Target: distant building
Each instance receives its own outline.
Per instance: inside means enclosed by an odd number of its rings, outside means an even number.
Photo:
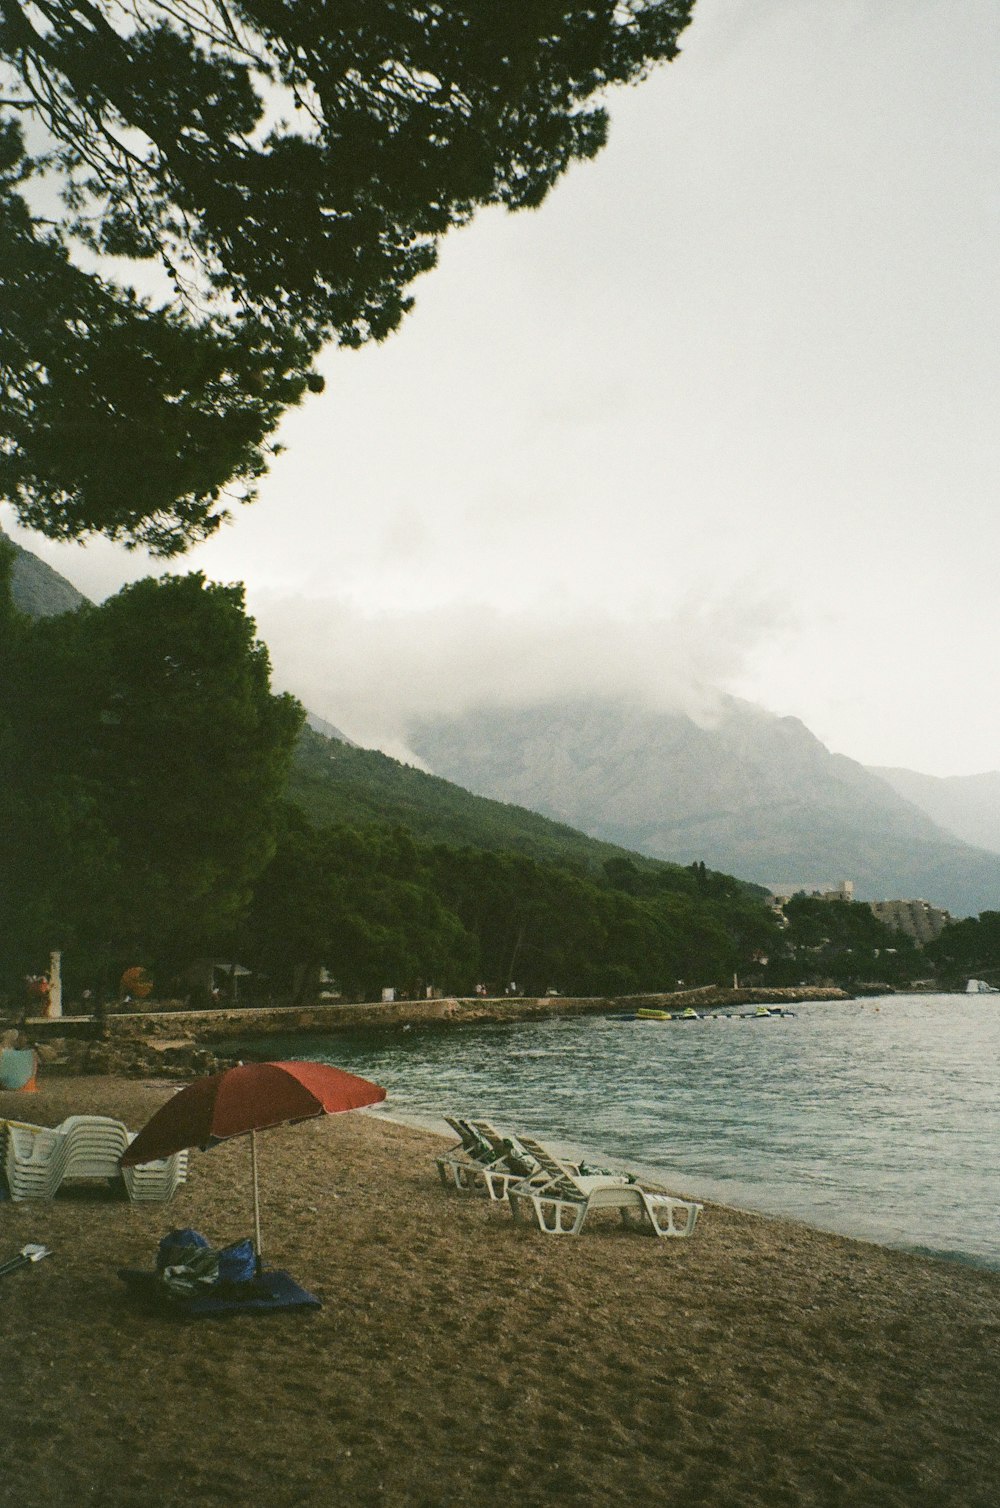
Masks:
[[[767,904],[779,912],[789,900],[797,895],[829,902],[849,903],[853,901],[854,891],[854,883],[850,880],[843,880],[834,888],[797,886],[793,888],[787,888],[780,893],[772,890],[767,899]]]
[[[921,899],[906,900],[889,900],[868,902],[869,907],[878,920],[887,926],[897,929],[921,944],[932,941],[953,921],[948,911],[935,907]]]

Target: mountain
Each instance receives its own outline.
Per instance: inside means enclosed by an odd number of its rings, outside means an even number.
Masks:
[[[631,858],[642,864],[642,857],[529,810],[474,794],[451,782],[402,763],[379,752],[328,738],[306,727],[296,748],[287,794],[316,823],[366,827],[372,824],[402,826],[422,841],[513,852],[585,872],[598,870],[609,859]],[[648,859],[649,869],[673,867]]]
[[[428,720],[409,730],[409,744],[430,769],[478,793],[533,809],[608,842],[683,865],[701,859],[714,868],[782,890],[825,887],[850,878],[860,899],[923,898],[960,916],[1000,906],[1000,857],[953,838],[876,774],[844,756],[832,754],[797,718],[782,718],[736,698],[722,698],[716,720],[707,726],[680,712],[657,712],[623,700],[570,700],[514,710],[481,708],[456,718]]]
[[[630,851],[683,866],[700,859],[715,869],[779,889],[820,888],[853,878],[859,898],[921,897],[961,915],[1000,908],[1000,856],[1000,815],[1000,773],[943,780],[899,770],[871,770],[827,750],[797,719],[777,717],[748,703],[727,699],[715,724],[707,727],[679,713],[654,713],[623,702],[568,702],[518,711],[484,709],[450,721],[428,721],[411,731],[411,747],[444,780],[355,746],[331,724],[311,716],[297,753],[289,793],[316,821],[397,824],[430,841],[520,852],[587,870]],[[88,600],[52,568],[14,542],[13,594],[18,609],[34,617],[74,610]]]
[[[12,595],[15,607],[29,617],[38,618],[75,610],[88,600],[62,576],[30,552],[17,545],[0,529],[0,538],[12,547],[15,553],[12,577]]]
[[[943,829],[963,840],[1000,854],[1000,770],[969,776],[935,777],[900,768],[870,767],[901,796],[919,808]]]

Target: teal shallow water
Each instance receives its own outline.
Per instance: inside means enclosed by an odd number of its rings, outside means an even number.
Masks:
[[[388,1087],[387,1111],[437,1124],[444,1113],[472,1114],[637,1168],[655,1170],[679,1192],[802,1221],[847,1235],[1000,1268],[1000,999],[924,995],[799,1005],[794,1019],[707,1019],[680,1023],[640,1022],[619,1017],[569,1018],[484,1027],[395,1029],[382,1035],[294,1038],[253,1044],[270,1056],[309,1057],[338,1064]]]

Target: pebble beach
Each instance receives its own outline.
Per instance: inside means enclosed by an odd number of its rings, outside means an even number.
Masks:
[[[219,1246],[252,1233],[249,1156],[245,1139],[191,1154],[188,1180],[168,1205],[128,1205],[100,1186],[67,1187],[53,1202],[0,1202],[0,1262],[31,1241],[51,1247],[48,1258],[0,1280],[0,1348],[4,1429],[0,1438],[0,1503],[134,1508],[257,1504],[261,1508],[383,1504],[411,1508],[660,1503],[917,1508],[925,1504],[991,1508],[1000,1500],[1000,1273],[916,1256],[709,1204],[690,1240],[658,1240],[625,1230],[609,1211],[576,1238],[554,1238],[513,1223],[507,1209],[442,1189],[433,1160],[442,1139],[372,1114],[352,1112],[266,1133],[259,1140],[265,1262],[284,1269],[322,1301],[322,1309],[192,1320],[138,1305],[115,1274],[118,1267],[153,1267],[158,1240],[173,1227],[194,1227]],[[112,1114],[136,1131],[172,1092],[172,1085],[107,1077],[46,1078],[37,1094],[0,1093],[0,1115],[53,1126],[72,1113]]]

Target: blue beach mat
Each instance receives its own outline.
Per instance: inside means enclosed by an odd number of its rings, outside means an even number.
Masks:
[[[239,1315],[243,1313],[269,1313],[277,1309],[321,1309],[324,1301],[299,1286],[294,1277],[278,1268],[269,1268],[246,1283],[216,1283],[189,1298],[173,1298],[161,1283],[160,1274],[136,1267],[118,1267],[118,1275],[133,1296],[145,1300],[160,1313],[169,1313],[201,1319],[209,1315]]]
[[[231,1286],[227,1293],[210,1291],[190,1301],[188,1312],[195,1316],[253,1311],[264,1312],[292,1308],[321,1308],[321,1300],[304,1289],[284,1270],[273,1269],[264,1271],[248,1284]],[[241,1293],[240,1288],[252,1290]]]
[[[155,1270],[118,1268],[118,1275],[133,1296],[143,1299],[158,1311],[196,1317],[247,1312],[267,1312],[291,1308],[321,1308],[321,1301],[301,1287],[283,1270],[270,1269],[257,1272],[253,1244],[247,1239],[215,1251],[198,1231],[183,1229],[170,1232],[159,1244]]]
[[[158,1274],[146,1269],[119,1269],[117,1274],[133,1296],[149,1302],[158,1312],[198,1318],[225,1314],[270,1312],[293,1308],[322,1308],[322,1301],[299,1285],[288,1273],[282,1270],[264,1270],[257,1278],[241,1283],[220,1282],[189,1298],[179,1299],[173,1297],[166,1291]]]

